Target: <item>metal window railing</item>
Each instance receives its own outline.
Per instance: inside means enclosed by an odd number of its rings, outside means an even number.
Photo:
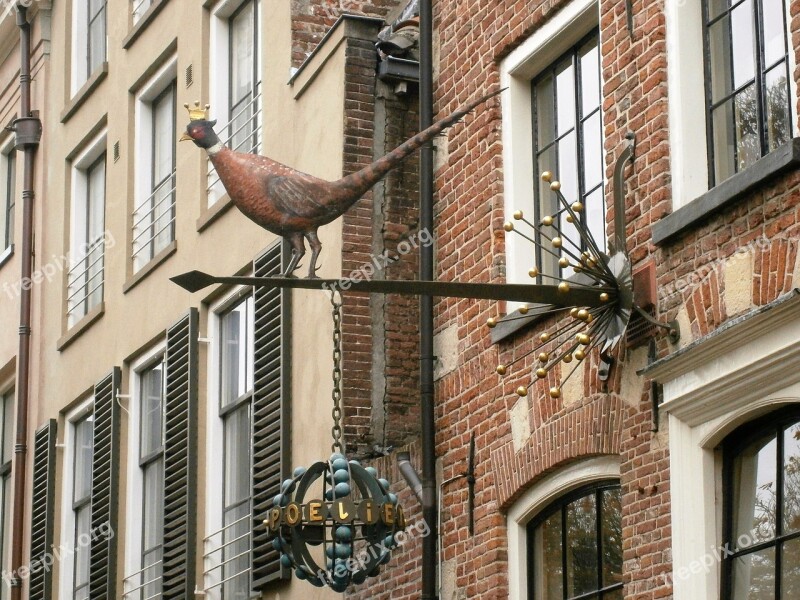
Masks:
[[[234,151],[257,154],[261,152],[262,140],[262,111],[261,102],[262,96],[260,80],[254,89],[250,100],[236,108],[229,121],[218,129],[225,134],[221,141]],[[209,159],[208,164],[208,181],[207,190],[209,197],[209,204],[212,204],[224,194],[219,176]]]
[[[152,3],[152,0],[132,0],[132,6],[133,22],[135,23],[139,21],[144,14],[148,9]]]
[[[245,564],[244,568],[232,574],[226,573],[225,567],[244,557],[249,557],[251,550],[251,541],[249,527],[245,533],[237,537],[225,541],[225,534],[243,522],[249,522],[252,518],[252,514],[248,514],[213,532],[204,538],[204,553],[203,557],[204,565],[204,591],[208,591],[221,586],[230,581],[249,573],[250,569],[249,559]],[[231,556],[226,556],[225,549],[246,540],[247,550]]]
[[[101,237],[91,243],[87,249],[85,255],[72,266],[68,272],[67,299],[67,312],[69,320],[73,322],[88,313],[90,309],[97,305],[102,297],[102,289],[104,282],[104,253],[105,239]]]
[[[138,270],[174,240],[175,206],[176,175],[174,170],[171,175],[161,182],[151,195],[133,211],[133,226],[132,255],[134,262],[134,270]]]
[[[160,571],[158,576],[147,581],[143,581],[146,572],[161,565],[164,560],[161,559],[137,571],[132,573],[123,580],[123,600],[130,598],[141,597],[141,591],[147,587],[162,580],[162,575]],[[157,598],[161,596],[160,590],[156,594],[142,598],[142,600],[149,600]],[[129,585],[135,585],[130,589],[124,589]]]

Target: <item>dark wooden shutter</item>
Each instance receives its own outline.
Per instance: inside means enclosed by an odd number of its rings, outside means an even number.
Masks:
[[[263,523],[275,495],[279,493],[283,478],[287,476],[290,469],[289,454],[291,414],[290,409],[290,292],[274,289],[256,288],[254,292],[254,382],[253,405],[253,481],[252,500],[253,504],[252,545],[252,589],[261,589],[270,582],[290,577],[289,570],[281,566],[278,553],[273,548]],[[283,251],[280,243],[276,245],[254,261],[254,273],[257,278],[281,273]]]
[[[187,316],[167,330],[165,363],[166,367],[164,480],[164,529],[162,599],[183,599],[194,597],[195,571],[196,524],[198,406],[198,311],[192,308]]]
[[[33,479],[31,525],[31,537],[29,595],[29,600],[49,600],[52,595],[52,571],[54,558],[52,552],[54,530],[55,500],[55,447],[57,426],[55,420],[51,420],[35,433],[33,461]]]
[[[105,600],[116,597],[115,589],[116,577],[116,552],[118,504],[119,464],[119,407],[116,397],[119,389],[121,372],[116,366],[113,371],[96,385],[94,391],[94,414],[91,508],[91,526],[93,532],[114,532],[109,535],[93,534],[90,549],[90,600]]]

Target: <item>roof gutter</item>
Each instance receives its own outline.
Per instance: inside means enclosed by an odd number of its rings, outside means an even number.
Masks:
[[[31,306],[32,291],[31,286],[22,286],[21,294],[16,407],[16,436],[13,463],[14,491],[13,504],[11,562],[12,569],[11,600],[21,600],[22,584],[18,571],[23,564],[24,524],[28,422],[30,386]],[[34,162],[41,136],[41,121],[31,109],[31,28],[27,18],[27,8],[21,1],[17,6],[17,23],[20,33],[20,117],[14,121],[12,127],[15,133],[15,151],[23,151],[23,224],[21,262],[21,281],[31,281],[33,262],[33,214],[34,192]]]

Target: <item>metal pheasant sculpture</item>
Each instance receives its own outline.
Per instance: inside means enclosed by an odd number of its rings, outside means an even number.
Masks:
[[[197,102],[193,108],[185,105],[190,114],[190,123],[180,141],[192,141],[199,147],[205,149],[232,201],[243,214],[265,229],[286,239],[292,247],[292,256],[284,276],[289,276],[298,266],[298,261],[304,256],[306,239],[312,251],[308,277],[316,279],[317,261],[322,246],[317,234],[318,228],[333,221],[342,215],[391,170],[397,167],[416,150],[454,124],[475,108],[503,90],[500,90],[473,100],[408,140],[387,154],[363,169],[332,182],[321,179],[299,171],[264,156],[233,151],[223,144],[213,129],[216,121],[208,121],[208,104],[203,110]]]

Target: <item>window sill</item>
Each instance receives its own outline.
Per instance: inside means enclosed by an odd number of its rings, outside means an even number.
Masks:
[[[123,294],[126,294],[140,283],[177,251],[177,241],[173,240],[170,244],[153,257],[149,262],[132,276],[123,286]]]
[[[107,62],[104,62],[99,69],[94,72],[72,98],[66,106],[61,114],[60,121],[62,124],[67,122],[83,104],[100,84],[103,81],[107,78],[109,67]]]
[[[74,342],[79,337],[90,327],[103,316],[106,308],[103,301],[91,310],[74,325],[57,341],[56,346],[57,350],[61,352]]]
[[[704,194],[654,224],[652,232],[654,245],[663,245],[670,242],[677,236],[698,226],[709,217],[746,196],[764,184],[785,172],[800,166],[800,138],[795,138],[759,160],[751,166],[721,183]]]
[[[150,23],[151,23],[166,4],[167,4],[168,0],[154,0],[148,9],[139,20],[132,28],[126,37],[123,39],[122,44],[123,49],[129,49],[139,37]]]
[[[207,228],[230,209],[234,205],[229,195],[226,194],[210,207],[205,210],[201,216],[197,219],[196,226],[197,231],[201,232]]]
[[[2,268],[5,264],[9,262],[13,256],[14,252],[14,244],[12,244],[4,250],[0,255],[0,268]]]

